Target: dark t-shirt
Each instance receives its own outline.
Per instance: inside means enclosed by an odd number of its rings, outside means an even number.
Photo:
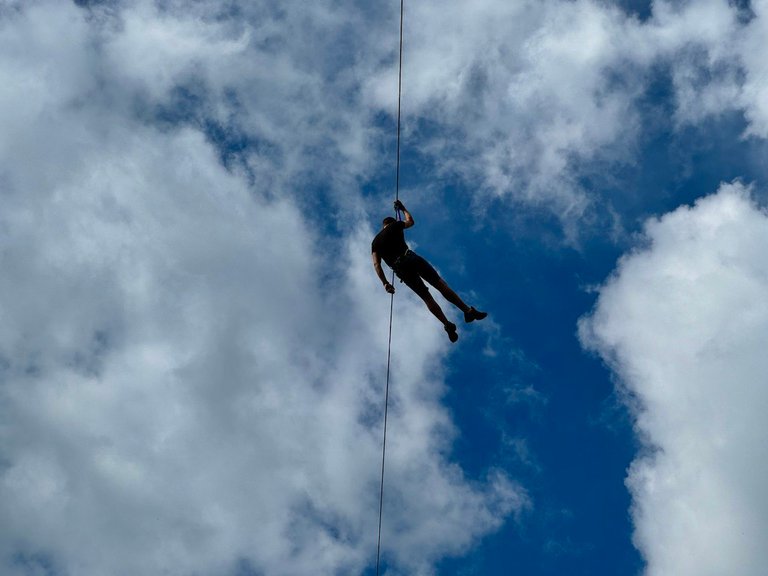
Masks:
[[[390,224],[381,230],[372,241],[372,252],[377,253],[391,268],[397,258],[401,256],[408,250],[408,246],[405,241],[404,233],[405,225],[404,221],[397,221]]]

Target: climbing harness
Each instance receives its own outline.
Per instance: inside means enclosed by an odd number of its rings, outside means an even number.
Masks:
[[[390,306],[387,363],[386,379],[383,436],[381,469],[379,515],[376,566],[376,576],[380,575],[381,532],[383,509],[384,481],[387,428],[388,405],[390,372],[394,293],[390,297]],[[397,114],[397,138],[396,167],[396,201],[399,201],[400,173],[400,153],[401,111],[402,77],[403,47],[403,28],[404,0],[400,0],[400,26],[399,49],[398,95]],[[397,221],[401,220],[400,210],[396,208]],[[393,284],[395,274],[393,269],[391,285]]]
[[[414,254],[412,250],[407,249],[403,254],[397,257],[393,263],[392,267],[394,272],[398,267],[408,259],[409,255]]]

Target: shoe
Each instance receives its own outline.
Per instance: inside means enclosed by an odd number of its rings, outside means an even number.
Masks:
[[[475,320],[481,320],[487,317],[487,313],[476,310],[473,306],[468,311],[464,313],[465,322],[469,323]]]
[[[457,328],[455,324],[449,322],[444,328],[448,334],[450,342],[455,343],[458,339]]]

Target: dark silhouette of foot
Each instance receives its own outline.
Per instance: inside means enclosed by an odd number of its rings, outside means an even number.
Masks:
[[[468,323],[472,322],[475,320],[481,320],[487,317],[487,313],[476,310],[474,307],[470,307],[470,309],[464,313],[465,322]]]
[[[457,328],[455,324],[449,322],[449,323],[444,326],[444,328],[448,334],[450,341],[454,344],[458,339]]]

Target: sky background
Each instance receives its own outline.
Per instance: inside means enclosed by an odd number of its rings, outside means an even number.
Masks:
[[[236,576],[374,575],[389,301],[370,264],[370,242],[394,200],[399,3],[346,0],[0,0],[0,573],[15,576]],[[768,0],[405,0],[401,197],[417,221],[406,237],[469,303],[489,312],[488,320],[464,326],[458,310],[445,306],[461,337],[454,345],[416,297],[400,284],[395,298],[382,548],[384,575],[765,576],[768,531],[768,387],[768,163]]]

